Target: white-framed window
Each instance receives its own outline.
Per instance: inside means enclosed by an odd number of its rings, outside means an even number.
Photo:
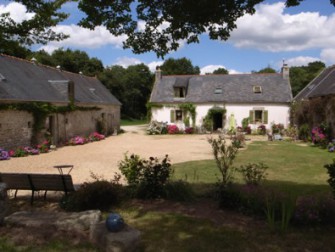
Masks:
[[[178,121],[182,121],[183,119],[183,111],[181,110],[171,110],[170,113],[170,122],[172,123]]]
[[[251,124],[261,123],[263,124],[267,124],[268,122],[268,111],[263,109],[259,109],[255,108],[257,109],[251,110],[249,112],[249,119]]]
[[[180,87],[174,87],[174,97],[177,98],[185,98],[186,96],[186,88]]]

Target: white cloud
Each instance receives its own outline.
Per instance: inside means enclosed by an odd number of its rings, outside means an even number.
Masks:
[[[35,14],[27,12],[27,10],[25,6],[19,3],[13,2],[6,5],[0,5],[0,14],[6,13],[10,13],[10,17],[16,22],[20,23],[25,20],[29,20],[33,18]]]
[[[125,68],[126,68],[131,65],[135,65],[143,63],[142,62],[142,61],[136,58],[124,57],[119,57],[118,59],[117,57],[115,64],[113,65],[119,65]]]
[[[226,70],[226,67],[222,65],[208,65],[206,66],[201,68],[200,71],[201,74],[212,73],[213,73],[213,71],[218,69],[221,68],[225,68]]]
[[[37,50],[43,50],[50,54],[54,53],[52,52],[54,51],[58,49],[59,49],[59,47],[51,45],[46,45],[41,47]]]
[[[147,65],[149,68],[151,72],[155,72],[156,71],[156,67],[159,66],[160,66],[165,62],[163,61],[154,61],[152,62],[151,62],[148,64]]]
[[[309,63],[317,61],[321,61],[320,60],[319,58],[304,56],[300,56],[298,57],[292,58],[285,60],[285,63],[289,65],[287,66],[307,66],[308,64]],[[282,62],[278,63],[277,65],[280,67],[282,67]]]
[[[62,41],[49,43],[49,45],[57,47],[65,47],[72,46],[84,48],[98,48],[102,46],[110,44],[120,48],[122,47],[122,42],[126,39],[125,35],[117,37],[111,34],[106,28],[102,26],[98,26],[93,30],[88,29],[81,27],[71,24],[73,25],[57,25],[53,30],[58,33],[62,32],[71,36],[69,38]]]
[[[213,73],[213,71],[218,69],[220,68],[224,68],[228,70],[229,74],[240,74],[242,73],[233,69],[227,69],[225,66],[221,65],[209,65],[202,67],[200,70],[200,74]]]
[[[335,49],[333,48],[326,48],[328,49],[323,49],[321,52],[320,56],[322,60],[323,61],[327,63],[327,65],[334,65],[335,63]]]
[[[335,14],[329,16],[322,16],[316,12],[302,12],[298,14],[284,14],[285,5],[283,1],[275,4],[261,4],[256,7],[256,13],[253,15],[246,15],[237,20],[237,29],[233,31],[229,41],[237,47],[242,48],[255,48],[262,51],[269,51],[273,52],[284,51],[299,51],[314,48],[335,47],[335,33],[332,31],[335,26]]]

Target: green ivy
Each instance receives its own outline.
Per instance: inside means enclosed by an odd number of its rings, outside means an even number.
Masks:
[[[224,119],[226,114],[226,110],[227,109],[215,106],[208,110],[208,111],[203,121],[203,126],[208,130],[212,131],[213,129],[213,121],[214,115],[218,114],[222,114],[222,116]]]
[[[192,122],[192,126],[195,127],[196,113],[196,106],[194,104],[190,103],[182,103],[184,104],[180,104],[179,107],[182,110],[186,112],[189,112],[191,114]]]

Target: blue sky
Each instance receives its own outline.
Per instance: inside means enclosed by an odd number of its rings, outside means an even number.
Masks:
[[[245,73],[264,68],[269,66],[277,70],[281,67],[283,60],[290,66],[306,65],[310,62],[318,60],[325,62],[327,66],[335,64],[335,7],[330,4],[328,0],[306,0],[296,7],[286,8],[283,1],[267,0],[256,7],[256,12],[253,16],[246,15],[237,21],[238,28],[231,35],[229,41],[211,41],[206,34],[202,35],[199,44],[184,45],[177,51],[169,54],[165,58],[178,58],[185,57],[191,60],[193,64],[199,66],[202,73],[211,72],[220,67],[224,67],[232,73]],[[124,37],[114,37],[103,27],[98,27],[93,31],[81,28],[75,24],[82,17],[75,3],[69,3],[64,6],[64,11],[71,14],[70,18],[61,24],[54,28],[54,30],[70,34],[70,38],[61,42],[52,42],[45,46],[33,46],[33,50],[43,49],[50,52],[58,48],[70,48],[85,51],[92,57],[97,57],[107,66],[118,64],[126,67],[133,64],[143,63],[147,65],[153,70],[158,65],[163,63],[162,59],[157,58],[154,53],[149,53],[137,55],[128,50],[121,49]],[[6,1],[0,0],[0,12],[10,12],[15,20],[20,20],[31,17],[34,13],[27,13],[23,6],[12,1]]]

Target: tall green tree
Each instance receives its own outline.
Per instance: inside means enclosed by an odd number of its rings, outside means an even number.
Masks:
[[[58,11],[65,2],[78,2],[78,8],[85,14],[79,24],[84,27],[92,29],[100,25],[105,26],[114,36],[127,35],[127,39],[124,43],[124,48],[131,48],[134,53],[154,52],[160,57],[164,57],[167,53],[177,50],[180,46],[180,41],[186,41],[186,43],[199,43],[199,35],[206,33],[212,40],[227,40],[236,26],[237,19],[247,14],[255,14],[255,5],[268,0],[194,0],[126,0],[118,1],[106,0],[102,1],[82,0],[13,0],[25,5],[30,12],[36,13],[33,19],[18,24],[4,14],[0,18],[0,43],[10,40],[17,40],[24,44],[43,43],[52,40],[64,39],[65,35],[53,32],[51,28],[66,18],[67,14]],[[286,6],[295,6],[306,0],[286,0]],[[331,4],[335,5],[335,0],[330,0]]]
[[[74,50],[74,51],[69,49],[65,50],[59,49],[53,52],[51,56],[57,66],[58,64],[63,69],[72,72],[77,73],[81,72],[88,76],[95,76],[102,72],[104,67],[102,63],[99,59],[95,58],[90,58],[86,52],[78,50]]]
[[[315,61],[307,64],[309,65],[305,66],[299,66],[291,67],[290,70],[290,80],[292,91],[293,96],[295,96],[310,82],[326,67],[324,63],[320,61]]]
[[[184,75],[199,74],[200,70],[198,66],[193,66],[192,62],[184,57],[185,58],[176,59],[170,58],[165,61],[161,66],[162,73],[165,75]]]
[[[146,104],[149,99],[153,83],[154,75],[152,74],[147,66],[143,64],[138,64],[140,65],[135,65],[124,68],[118,65],[106,68],[99,76],[100,81],[119,99],[122,104],[121,110],[121,114],[123,118],[129,118],[140,119],[146,116]]]

